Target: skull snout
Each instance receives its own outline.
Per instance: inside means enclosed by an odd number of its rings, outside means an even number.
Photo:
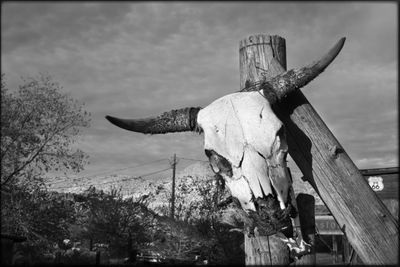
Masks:
[[[210,165],[214,173],[220,175],[225,181],[233,196],[238,198],[245,210],[248,209],[256,211],[258,206],[258,200],[271,196],[279,202],[279,206],[283,211],[286,207],[288,196],[288,192],[291,182],[286,166],[286,161],[287,147],[285,142],[283,142],[277,137],[274,147],[274,150],[270,157],[264,158],[261,154],[249,146],[245,149],[243,157],[238,166],[234,166],[230,161],[213,150],[206,148],[205,153],[209,159]]]

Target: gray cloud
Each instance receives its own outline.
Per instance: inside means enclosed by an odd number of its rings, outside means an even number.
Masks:
[[[392,166],[397,162],[397,28],[397,9],[395,3],[345,2],[330,3],[304,2],[176,2],[92,3],[76,2],[44,3],[4,3],[2,10],[2,69],[10,86],[15,88],[20,82],[19,77],[48,71],[74,97],[85,103],[93,117],[91,129],[85,130],[80,146],[92,156],[86,173],[170,157],[173,153],[199,159],[206,159],[202,150],[202,136],[189,133],[172,135],[148,136],[124,131],[109,124],[103,117],[108,114],[123,117],[145,117],[155,115],[170,109],[187,106],[204,106],[220,96],[239,90],[238,45],[240,40],[254,33],[278,34],[286,38],[288,67],[299,67],[310,62],[326,52],[339,37],[346,36],[347,40],[343,51],[327,70],[302,90],[358,166],[365,168]]]
[[[82,45],[86,45],[95,44],[104,34],[109,38],[118,33],[112,27],[114,23],[118,23],[129,10],[129,6],[125,3],[82,3],[74,4],[62,2],[57,3],[35,2],[26,2],[24,3],[5,3],[3,7],[5,12],[2,21],[3,48],[5,52],[9,52],[21,46],[33,46],[40,50],[44,50],[54,48],[54,45],[60,46],[65,45],[67,46],[69,42]],[[91,30],[95,27],[96,31]]]

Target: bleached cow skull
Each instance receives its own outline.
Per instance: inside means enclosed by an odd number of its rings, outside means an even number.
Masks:
[[[285,159],[287,152],[287,147],[282,123],[273,112],[269,103],[265,98],[262,92],[256,91],[230,94],[218,99],[206,107],[200,110],[197,117],[197,123],[204,133],[204,148],[209,159],[213,170],[224,178],[226,185],[230,189],[232,196],[236,197],[245,211],[250,210],[256,211],[254,200],[274,193],[273,188],[283,210],[287,200],[288,190],[291,182],[286,172],[286,164]]]
[[[257,212],[261,200],[268,196],[272,196],[279,201],[279,206],[283,210],[289,205],[296,207],[290,178],[286,165],[286,158],[288,147],[286,142],[284,125],[273,112],[272,107],[292,92],[302,87],[316,77],[330,64],[340,51],[344,43],[344,37],[323,57],[318,61],[298,70],[290,70],[271,79],[262,81],[251,91],[233,93],[220,98],[204,108],[184,108],[167,112],[157,117],[142,119],[122,119],[106,116],[110,122],[124,129],[147,134],[155,134],[186,131],[200,131],[204,133],[204,147],[206,154],[209,158],[213,171],[221,175],[232,196],[238,199],[243,209],[247,212]]]

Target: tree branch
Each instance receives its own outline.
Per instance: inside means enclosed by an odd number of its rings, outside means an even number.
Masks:
[[[6,154],[11,146],[20,136],[21,135],[16,135],[14,139],[13,137],[10,143],[6,148],[6,150],[2,153],[1,157],[1,161],[3,161],[3,159]],[[31,115],[36,111],[34,110],[32,110],[25,118],[21,124],[21,126],[18,132],[18,133],[21,132],[24,127],[26,122],[30,119]]]
[[[45,141],[42,146],[40,146],[37,152],[27,161],[20,167],[12,172],[10,175],[8,175],[4,182],[1,184],[2,186],[9,182],[13,176],[14,176],[17,174],[33,161],[40,153],[43,149],[54,136],[59,133],[63,131],[72,126],[73,126],[73,123],[71,123],[60,129],[52,134],[51,137],[46,140]]]

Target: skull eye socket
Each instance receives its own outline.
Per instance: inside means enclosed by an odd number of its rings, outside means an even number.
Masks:
[[[214,172],[218,174],[224,174],[230,177],[232,177],[233,173],[232,171],[232,167],[229,161],[219,154],[212,150],[205,150],[205,155],[209,158],[210,164]]]
[[[214,151],[210,150],[207,150],[206,148],[205,153],[208,158],[210,158],[212,156],[213,152],[216,153]]]

